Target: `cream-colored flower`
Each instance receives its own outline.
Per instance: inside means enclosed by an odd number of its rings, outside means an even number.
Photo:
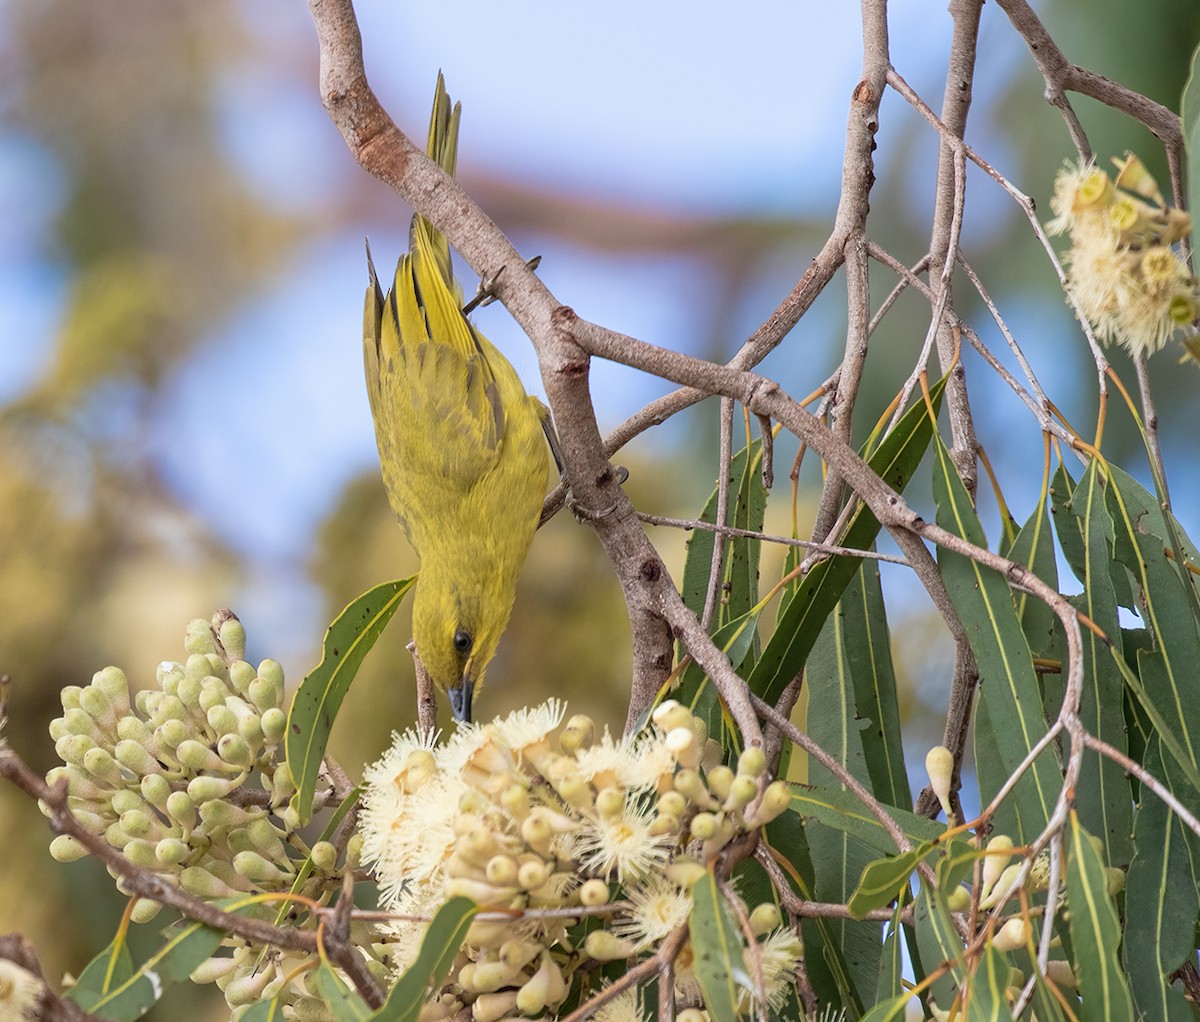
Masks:
[[[620,881],[640,879],[656,868],[663,867],[669,856],[669,838],[650,832],[655,816],[654,809],[634,797],[628,796],[621,812],[609,818],[586,821],[577,838],[577,853],[581,858],[586,869],[606,877],[614,873]]]
[[[692,907],[692,895],[658,873],[652,873],[642,881],[626,890],[625,895],[629,903],[628,914],[613,924],[613,931],[617,936],[632,941],[639,951],[659,943],[680,926],[686,923]]]
[[[641,1005],[640,991],[634,986],[623,991],[596,1011],[592,1016],[593,1022],[646,1022],[648,1017]]]

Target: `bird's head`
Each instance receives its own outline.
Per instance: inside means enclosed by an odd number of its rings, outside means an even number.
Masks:
[[[473,693],[483,684],[486,669],[494,655],[511,611],[512,600],[496,600],[494,594],[476,589],[468,591],[452,578],[442,578],[440,573],[423,566],[414,594],[413,613],[413,636],[417,652],[425,669],[437,687],[448,694],[455,719],[470,723]]]

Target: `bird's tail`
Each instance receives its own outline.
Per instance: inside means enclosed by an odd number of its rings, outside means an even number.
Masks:
[[[430,122],[426,154],[451,176],[455,175],[456,169],[461,103],[452,104],[445,88],[443,75],[439,71]],[[461,308],[461,290],[453,274],[450,246],[445,236],[424,217],[418,214],[413,217],[410,229],[410,250],[420,249],[423,255],[430,257],[445,286],[452,292]]]

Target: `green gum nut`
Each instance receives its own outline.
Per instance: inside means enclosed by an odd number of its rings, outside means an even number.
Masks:
[[[217,742],[217,754],[222,761],[240,769],[248,768],[252,763],[254,758],[248,745],[238,734],[224,734]]]
[[[186,891],[199,897],[214,898],[232,897],[244,893],[220,880],[204,867],[192,866],[181,871],[179,878],[180,886]]]
[[[319,841],[311,848],[311,856],[314,867],[324,873],[330,873],[335,869],[337,860],[337,849],[333,844],[327,841]]]
[[[160,865],[169,866],[181,865],[191,855],[191,847],[184,841],[175,837],[166,837],[159,840],[155,846],[155,858]]]
[[[238,659],[230,663],[228,670],[231,683],[238,693],[244,697],[249,698],[249,686],[257,676],[257,670],[253,665],[242,659]]]
[[[236,616],[228,616],[222,620],[218,620],[222,615],[222,611],[214,617],[213,624],[217,627],[218,637],[228,659],[235,661],[240,660],[244,657],[246,641],[246,631],[244,626]]]
[[[114,666],[109,666],[94,674],[91,685],[104,692],[110,702],[115,716],[119,719],[127,715],[130,710],[130,688],[128,680],[125,674],[121,669]]]
[[[172,793],[169,782],[159,773],[151,773],[143,776],[140,786],[142,797],[150,804],[156,808],[165,811],[167,806],[169,797]]]
[[[80,692],[80,708],[91,716],[98,726],[109,732],[115,731],[117,719],[111,702],[105,692],[100,688],[90,684]]]
[[[195,773],[206,771],[223,772],[228,769],[228,765],[208,746],[197,740],[190,738],[179,743],[176,749],[176,754],[182,766]]]
[[[214,705],[206,711],[206,718],[209,726],[217,736],[221,736],[238,732],[239,720],[237,713],[222,700],[221,704]]]
[[[227,683],[217,676],[210,675],[201,680],[200,709],[206,713],[216,706],[223,706],[230,693]]]
[[[83,758],[83,767],[92,775],[99,780],[115,785],[123,784],[124,778],[120,765],[107,750],[99,747],[94,747],[86,752]]]
[[[276,746],[282,742],[286,729],[287,718],[283,711],[276,707],[262,712],[261,725],[265,744],[270,747]]]
[[[184,648],[190,655],[201,655],[215,652],[217,647],[211,624],[208,620],[198,618],[190,621],[186,626],[184,642]]]
[[[165,800],[166,810],[171,819],[175,821],[185,829],[190,831],[195,825],[196,817],[196,803],[186,791],[172,791]]]
[[[89,854],[86,848],[74,837],[68,834],[60,834],[51,841],[49,848],[51,856],[57,861],[63,863],[73,862],[83,858]]]
[[[139,776],[154,775],[161,769],[157,761],[147,752],[143,746],[135,741],[121,740],[117,745],[114,751],[117,762]]]
[[[255,678],[250,684],[248,694],[251,701],[261,712],[278,707],[282,697],[282,683],[277,685],[275,681],[260,676]]]
[[[140,897],[131,912],[130,917],[133,922],[143,924],[151,922],[160,912],[162,908],[161,904],[152,900]]]
[[[227,779],[209,776],[201,776],[193,778],[188,784],[187,792],[196,804],[201,804],[226,798],[229,794],[243,783],[244,777],[240,775]]]
[[[265,815],[254,820],[247,826],[246,831],[253,847],[260,852],[274,859],[281,859],[285,854],[285,847],[275,827]],[[330,844],[327,842],[318,842],[318,844]]]
[[[238,874],[255,883],[271,883],[280,881],[284,875],[284,871],[260,854],[254,851],[247,850],[239,852],[234,856],[233,865]]]
[[[141,838],[134,838],[126,843],[123,850],[126,857],[134,865],[143,869],[154,869],[160,867],[155,855],[155,843]]]
[[[68,734],[56,741],[55,746],[56,753],[63,762],[78,767],[83,767],[84,756],[97,746],[90,736],[78,734]]]

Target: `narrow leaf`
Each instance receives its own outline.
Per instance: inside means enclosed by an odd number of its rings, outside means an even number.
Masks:
[[[1070,915],[1070,931],[1074,949],[1082,999],[1082,1022],[1132,1022],[1134,1015],[1130,992],[1117,955],[1121,940],[1120,927],[1116,912],[1108,895],[1103,862],[1075,813],[1071,811],[1065,836],[1067,844],[1067,899]]]
[[[832,828],[846,832],[881,854],[892,854],[898,851],[896,843],[880,822],[855,795],[839,788],[793,785],[791,809],[803,818],[815,819]],[[885,807],[910,842],[917,843],[933,840],[944,834],[944,828],[936,822],[908,811]]]
[[[322,660],[303,681],[295,693],[289,714],[285,742],[286,761],[297,789],[293,801],[303,823],[311,819],[314,790],[332,727],[343,700],[364,658],[395,612],[402,598],[415,582],[415,577],[378,585],[352,601],[331,624],[324,638]]]
[[[1188,172],[1186,186],[1186,193],[1189,207],[1194,209],[1200,201],[1200,45],[1192,53],[1189,75],[1182,94],[1181,105],[1183,140],[1188,155],[1187,164]]]
[[[1134,834],[1135,853],[1128,871],[1125,894],[1126,924],[1123,957],[1138,1017],[1166,1022],[1190,1022],[1194,1017],[1182,993],[1171,984],[1170,977],[1193,951],[1193,940],[1200,904],[1183,828],[1175,814],[1157,797],[1147,792],[1138,809]],[[1157,740],[1147,748],[1143,765],[1155,776],[1164,777],[1164,764]]]
[[[982,960],[972,974],[965,1004],[967,1022],[1012,1022],[1013,1016],[1007,1002],[1006,991],[1009,984],[1009,967],[1003,956],[989,944],[985,947]]]
[[[372,1017],[372,1012],[361,996],[344,982],[327,960],[322,960],[314,972],[316,986],[321,998],[329,1009],[334,1022],[365,1022]]]
[[[919,862],[931,853],[936,846],[933,842],[928,842],[908,851],[872,861],[864,869],[859,882],[848,903],[849,912],[858,919],[873,909],[883,907],[899,897],[907,890],[910,879]]]
[[[1041,695],[1028,644],[1021,629],[1007,582],[996,572],[963,555],[942,547],[938,552],[938,562],[952,600],[967,633],[979,670],[982,701],[986,707],[1001,763],[980,765],[980,769],[1000,769],[1009,777],[1046,732]],[[980,547],[987,547],[986,539],[968,495],[939,436],[934,436],[933,444],[936,455],[933,482],[938,525]],[[1039,756],[1017,784],[1014,794],[1020,837],[1032,839],[1044,827],[1056,799],[1061,775],[1056,750],[1050,747]]]
[[[745,967],[743,942],[737,923],[718,888],[715,876],[711,870],[692,887],[693,905],[689,920],[689,926],[694,956],[694,969],[704,997],[705,1005],[713,1022],[734,1022],[738,1017],[739,987],[749,992],[754,988]]]
[[[452,897],[440,908],[427,927],[417,958],[406,970],[391,990],[383,1007],[372,1016],[372,1022],[415,1022],[432,991],[438,990],[448,975],[455,958],[461,949],[471,922],[478,910],[474,903],[464,897]]]

